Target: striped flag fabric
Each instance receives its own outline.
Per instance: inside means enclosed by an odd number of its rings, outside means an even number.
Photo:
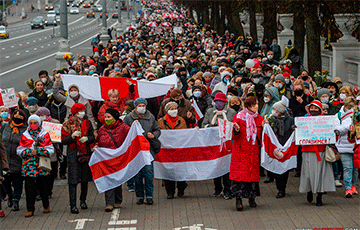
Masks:
[[[296,154],[297,156],[298,147],[295,143],[295,133],[294,131],[287,141],[284,146],[280,144],[277,138],[269,124],[265,124],[262,135],[261,161],[261,166],[267,170],[277,174],[282,174],[291,169],[296,168],[297,163]]]
[[[201,118],[205,117],[204,116],[201,111],[196,102],[194,99],[190,99],[192,100],[190,101],[193,108],[194,108],[195,116],[197,123]]]
[[[118,149],[96,148],[90,159],[89,164],[95,184],[99,192],[101,193],[119,186],[126,182],[133,177],[146,165],[150,165],[154,159],[150,152],[150,145],[147,139],[143,135],[144,131],[139,122],[134,122],[131,127],[127,136],[124,142]]]
[[[163,179],[175,181],[192,181],[212,179],[222,176],[230,171],[231,149],[231,140],[224,142],[227,146],[220,151],[220,144],[219,127],[212,127],[210,128],[198,129],[162,130],[162,134],[159,139],[162,143],[162,147],[154,162],[154,177],[158,179]]]

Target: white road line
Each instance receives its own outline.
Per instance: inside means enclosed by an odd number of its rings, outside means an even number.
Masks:
[[[34,50],[37,50],[37,48],[34,48]]]
[[[30,51],[28,50],[24,51],[27,53]]]
[[[9,56],[4,57],[7,59],[11,57]]]
[[[50,44],[46,45],[49,46],[50,46]]]
[[[18,55],[20,55],[20,53],[15,54]]]
[[[40,42],[42,39],[39,39]]]
[[[22,46],[22,44],[19,44],[19,46]]]
[[[41,46],[41,48],[44,48],[44,46]]]
[[[2,48],[2,50],[5,50],[5,48]]]
[[[32,41],[35,43],[36,41],[37,40]]]
[[[45,40],[47,37],[44,37]]]
[[[25,43],[28,44],[29,44],[29,42]]]
[[[11,46],[11,48],[14,48],[14,46]]]

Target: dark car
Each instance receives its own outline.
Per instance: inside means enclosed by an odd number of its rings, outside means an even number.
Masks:
[[[45,28],[45,24],[43,20],[40,18],[35,18],[31,23],[31,29],[39,28],[43,29]]]
[[[90,1],[86,1],[83,3],[83,7],[86,8],[90,8],[91,6],[91,5]]]
[[[102,18],[103,13],[100,13],[100,18]],[[108,13],[106,13],[106,18],[108,18]]]
[[[118,13],[112,13],[112,18],[115,19],[113,18],[118,18]]]
[[[86,13],[87,18],[92,18],[90,17],[95,18],[95,12],[91,10],[87,12]]]
[[[55,17],[47,17],[45,21],[45,25],[48,26],[52,25],[53,26],[57,26],[57,22]]]

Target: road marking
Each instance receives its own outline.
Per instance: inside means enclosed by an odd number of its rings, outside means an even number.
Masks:
[[[50,44],[46,45],[49,46],[50,46]]]
[[[15,54],[18,55],[20,55],[20,53]]]
[[[83,229],[86,221],[94,221],[94,219],[77,219],[73,220],[69,220],[68,222],[74,223],[72,222],[77,222],[75,229],[77,230],[82,229]]]
[[[30,44],[28,41],[26,44]]]
[[[42,39],[39,39],[40,42]]]
[[[107,228],[107,230],[136,230],[136,227],[125,227],[123,228]]]
[[[19,46],[22,46],[22,44],[19,44]]]
[[[7,59],[11,57],[9,56],[4,57]]]
[[[34,50],[37,50],[37,48],[34,48]]]
[[[14,46],[11,46],[11,48],[14,48]]]
[[[24,51],[27,53],[30,51],[28,50]]]
[[[45,40],[47,37],[44,37]]]
[[[5,48],[2,48],[2,50],[5,50]]]
[[[37,40],[32,41],[35,43],[36,41]]]
[[[41,46],[41,48],[44,48],[44,46]]]

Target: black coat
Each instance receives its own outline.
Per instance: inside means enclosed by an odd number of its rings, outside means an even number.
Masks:
[[[296,96],[292,96],[289,101],[289,107],[291,111],[293,117],[299,117],[303,116],[307,113],[305,109],[305,106],[309,104],[309,103],[313,101],[313,98],[310,96],[303,94],[302,99],[303,99],[303,103],[300,104],[296,99]]]
[[[27,96],[30,97],[34,97],[38,99],[38,101],[37,105],[40,107],[46,106],[45,105],[48,100],[48,97],[46,93],[43,90],[43,94],[40,96],[38,92],[37,93],[35,88],[32,93],[31,91],[31,93]]]
[[[66,117],[66,106],[62,103],[58,104],[52,103],[50,106],[49,111],[50,109],[50,114],[52,118],[58,120],[61,124],[65,121]]]

